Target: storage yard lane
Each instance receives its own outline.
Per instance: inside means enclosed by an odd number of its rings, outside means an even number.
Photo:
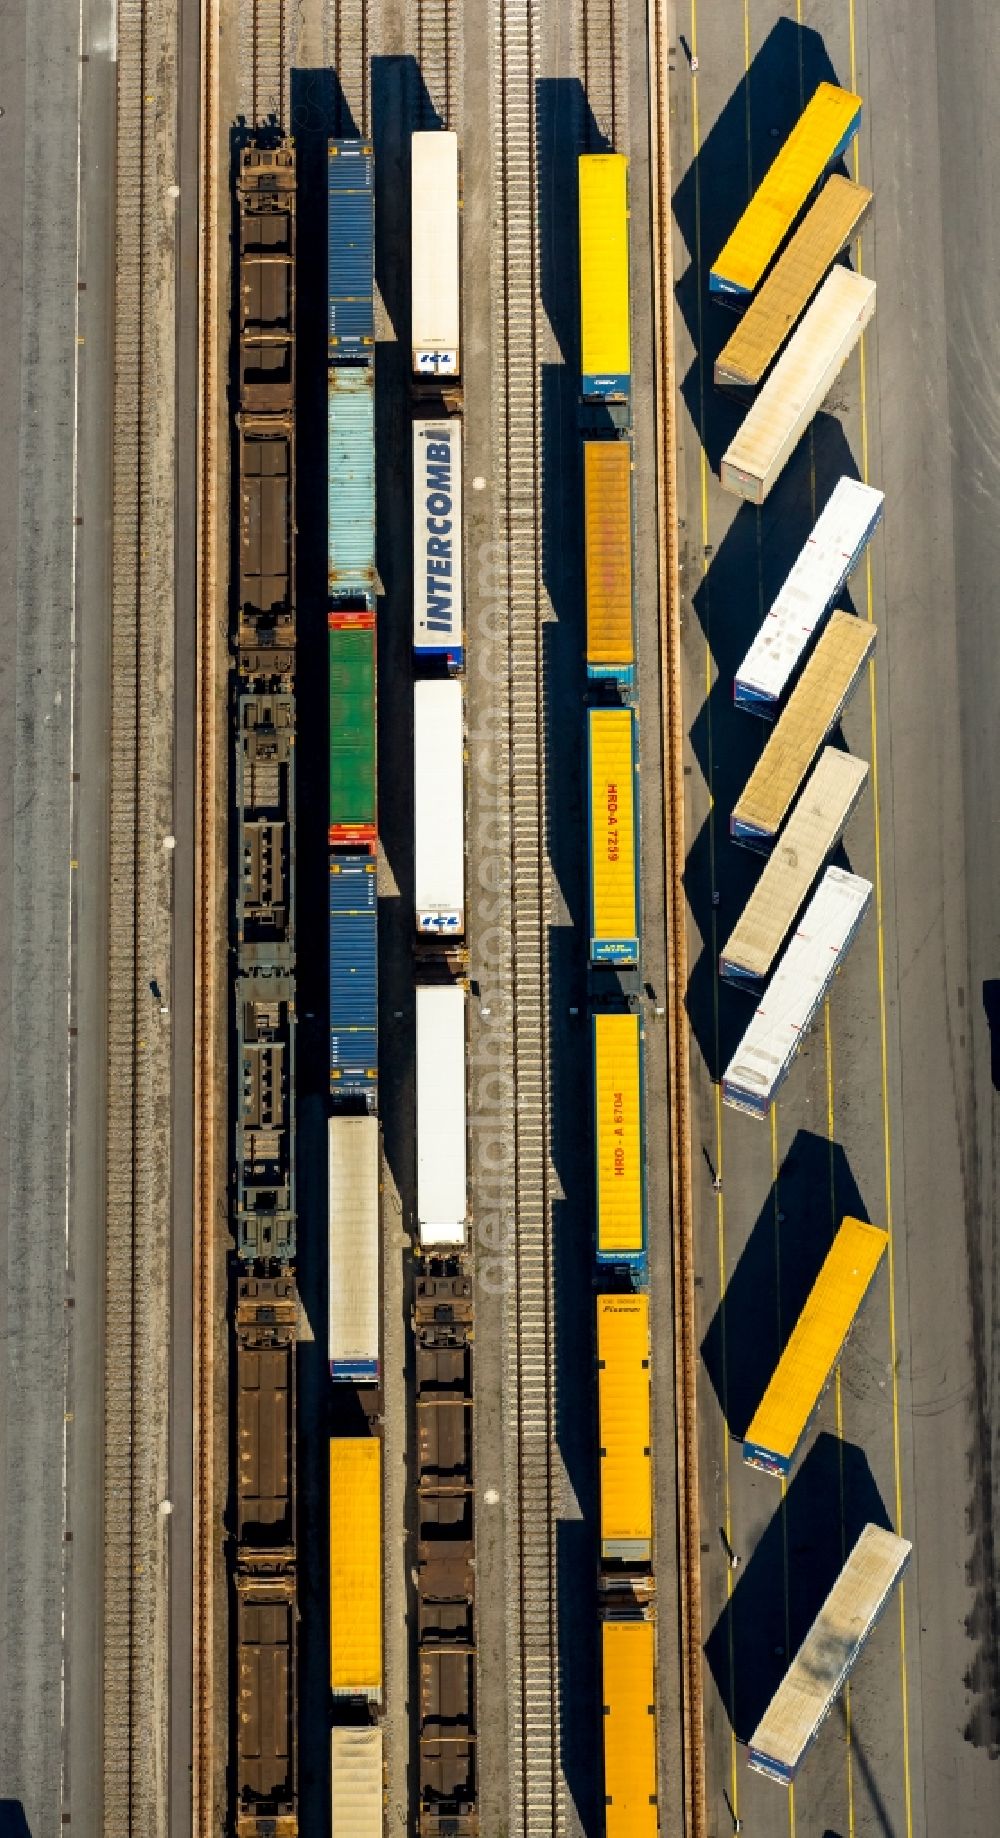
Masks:
[[[997,1668],[996,1088],[997,862],[996,462],[992,380],[997,368],[995,213],[990,196],[995,19],[987,5],[807,0],[793,16],[775,0],[729,0],[713,7],[683,4],[677,21],[699,70],[676,53],[674,149],[682,564],[690,743],[689,856],[697,1232],[702,1306],[701,1417],[709,1806],[714,1828],[761,1832],[985,1834],[995,1829],[1000,1721]],[[719,981],[718,958],[760,873],[751,854],[732,845],[728,821],[769,732],[732,702],[733,677],[841,475],[885,491],[885,519],[840,600],[877,628],[876,648],[840,724],[849,750],[871,770],[834,861],[873,883],[873,905],[765,1123],[723,1107],[718,1082],[754,1012],[746,994]],[[758,510],[720,489],[718,467],[744,412],[713,391],[713,366],[735,323],[709,300],[709,271],[804,104],[824,79],[859,93],[865,108],[845,171],[875,192],[871,215],[850,245],[851,265],[877,282],[876,314],[807,436]],[[913,1540],[913,1562],[788,1795],[746,1766],[745,1745],[866,1522]],[[851,1214],[889,1230],[891,1243],[788,1483],[746,1465],[738,1448],[842,1219]]]

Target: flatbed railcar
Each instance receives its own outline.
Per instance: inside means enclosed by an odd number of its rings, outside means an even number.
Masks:
[[[244,1263],[294,1261],[296,1244],[294,1054],[296,1015],[294,978],[278,972],[238,976],[234,990],[237,1026],[236,1131],[236,1213],[239,1257]]]
[[[631,386],[628,159],[614,152],[580,155],[578,166],[579,200],[581,356],[581,391],[584,402],[628,403]]]
[[[288,1276],[268,1279],[244,1278],[239,1281],[236,1315],[237,1417],[236,1529],[241,1561],[246,1562],[265,1554],[293,1561],[295,1544],[296,1470],[295,1382],[297,1305],[294,1281]]]
[[[296,161],[294,148],[288,142],[277,148],[249,146],[242,150],[237,181],[238,217],[238,297],[237,320],[238,400],[241,414],[291,415],[294,406],[295,366]]]
[[[236,947],[241,970],[264,965],[289,969],[293,961],[295,932],[295,698],[290,693],[242,693],[237,700],[236,763],[237,863],[236,908]]]
[[[235,1580],[236,1604],[235,1627],[237,1688],[235,1715],[235,1825],[237,1838],[297,1838],[297,1610],[294,1572],[288,1567],[277,1566],[238,1570]]]
[[[328,355],[330,363],[372,363],[375,345],[374,292],[374,222],[373,149],[371,141],[358,138],[331,138],[327,143],[327,247]]]

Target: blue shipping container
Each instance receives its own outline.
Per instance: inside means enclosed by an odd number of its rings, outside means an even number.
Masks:
[[[333,1097],[362,1097],[373,1106],[377,1087],[377,921],[376,864],[369,855],[331,857],[329,869],[330,1086]]]
[[[375,608],[375,483],[373,373],[370,367],[347,366],[328,369],[328,589],[332,609]]]
[[[332,139],[328,141],[327,193],[328,219],[328,336],[330,361],[336,364],[345,360],[371,362],[374,354],[374,236],[372,144],[359,139]]]

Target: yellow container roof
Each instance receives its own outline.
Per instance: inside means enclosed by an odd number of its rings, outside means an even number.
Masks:
[[[330,1563],[331,1687],[336,1692],[378,1695],[382,1684],[382,1547],[381,1442],[375,1437],[337,1438],[330,1441]]]
[[[589,711],[592,852],[593,932],[597,939],[630,939],[638,936],[634,810],[633,716],[629,710],[602,709]]]
[[[601,1531],[602,1543],[650,1543],[652,1536],[650,1367],[648,1297],[644,1295],[601,1295],[597,1300]]]
[[[643,1160],[639,1020],[636,1014],[596,1014],[593,1023],[597,1199],[597,1252],[641,1254],[643,1246]]]
[[[579,156],[579,219],[581,298],[581,354],[583,375],[628,375],[630,370],[628,193],[628,159],[622,154],[611,153]]]
[[[658,1830],[656,1756],[655,1676],[654,1664],[655,1626],[651,1621],[638,1620],[602,1623],[605,1838],[655,1838]]]
[[[588,663],[603,665],[630,665],[633,661],[631,487],[631,444],[626,441],[592,441],[584,441],[584,505]]]

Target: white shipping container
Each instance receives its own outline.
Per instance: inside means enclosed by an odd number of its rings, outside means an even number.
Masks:
[[[466,1070],[466,991],[460,984],[418,985],[416,992],[417,1223],[420,1246],[461,1245],[465,1240],[467,1217]]]
[[[722,460],[720,477],[723,487],[752,502],[762,503],[833,385],[875,310],[875,280],[838,265],[833,268],[757,397]]]
[[[378,1119],[374,1116],[333,1116],[328,1122],[328,1242],[329,1248],[328,1347],[331,1377],[356,1383],[377,1382],[380,1363],[380,1155]]]
[[[827,870],[790,943],[723,1078],[723,1102],[764,1119],[806,1033],[820,1006],[871,901],[872,883],[835,867]]]
[[[458,135],[451,131],[414,132],[411,139],[411,318],[412,370],[417,377],[457,377],[460,371]]]
[[[458,940],[464,935],[465,857],[464,816],[464,722],[462,685],[458,680],[418,681],[414,686],[415,919],[418,935]]]
[[[383,1838],[383,1748],[382,1731],[379,1726],[358,1725],[332,1728],[331,1733],[331,1792],[332,1838]]]
[[[736,705],[771,718],[813,635],[862,554],[881,517],[885,494],[850,477],[841,477],[737,673],[734,692]]]
[[[452,668],[461,669],[463,660],[462,541],[462,456],[460,419],[454,418],[413,422],[413,646],[418,658],[445,657]]]

